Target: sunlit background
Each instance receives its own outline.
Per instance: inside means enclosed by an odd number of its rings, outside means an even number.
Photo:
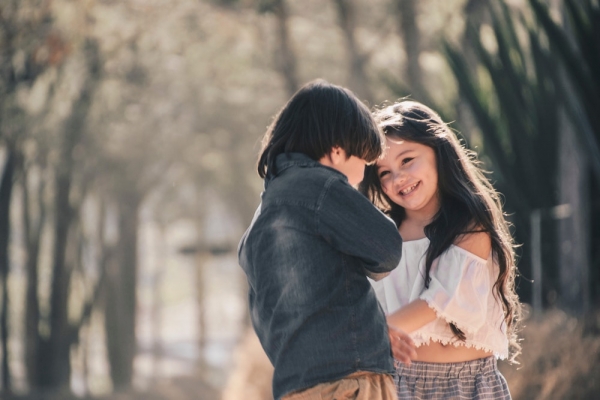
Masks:
[[[527,311],[519,366],[501,363],[514,399],[600,399],[600,105],[600,5],[596,0],[0,0],[0,398],[26,400],[98,399],[203,400],[270,400],[271,366],[248,325],[245,278],[237,263],[236,247],[259,202],[262,183],[254,169],[261,137],[277,111],[302,83],[319,77],[350,88],[371,108],[409,96],[432,107],[461,134],[464,144],[477,152],[492,181],[503,194],[519,249],[519,293]]]

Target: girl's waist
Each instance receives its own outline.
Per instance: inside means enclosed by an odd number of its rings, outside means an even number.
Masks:
[[[508,340],[503,330],[492,324],[486,324],[478,330],[474,332],[462,332],[466,335],[466,340],[462,341],[457,338],[452,331],[447,323],[439,319],[435,323],[427,325],[409,334],[425,358],[427,350],[425,346],[436,349],[428,352],[434,353],[437,351],[448,353],[445,359],[449,359],[453,356],[455,361],[464,361],[482,357],[486,355],[493,355],[501,359],[508,357]]]
[[[450,363],[465,362],[488,357],[495,355],[492,350],[472,347],[465,345],[443,344],[439,342],[431,341],[428,343],[420,346],[416,349],[417,355],[416,361],[439,363]]]
[[[479,374],[495,373],[497,370],[497,362],[494,356],[479,358],[474,360],[459,362],[435,362],[413,361],[410,366],[396,361],[397,374],[409,378],[437,377],[446,379],[449,378],[466,378],[473,377]]]

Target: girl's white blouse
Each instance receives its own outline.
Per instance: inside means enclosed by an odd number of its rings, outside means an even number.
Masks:
[[[401,262],[388,276],[377,282],[370,280],[379,301],[386,315],[393,313],[401,307],[417,299],[424,299],[437,314],[438,318],[410,334],[417,347],[432,341],[448,344],[463,345],[492,352],[498,358],[505,359],[508,354],[508,343],[502,307],[492,290],[498,275],[499,270],[491,255],[487,260],[481,258],[457,246],[453,245],[435,260],[430,271],[431,280],[428,288],[424,287],[425,267],[425,256],[430,242],[427,238],[404,242]],[[466,341],[462,342],[456,339],[449,326],[450,321],[465,333]]]

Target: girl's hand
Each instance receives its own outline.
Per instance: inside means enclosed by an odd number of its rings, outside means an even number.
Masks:
[[[392,351],[393,357],[397,360],[406,364],[406,365],[410,365],[412,359],[417,358],[416,347],[408,334],[403,331],[392,326],[388,326],[388,332],[390,340]]]

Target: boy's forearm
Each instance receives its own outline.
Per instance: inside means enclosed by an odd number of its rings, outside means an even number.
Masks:
[[[410,333],[420,328],[433,321],[438,317],[432,307],[431,309],[425,300],[417,299],[396,311],[388,316],[387,319],[388,324],[396,328],[404,331]]]
[[[366,269],[376,274],[389,272],[397,266],[400,259],[402,248],[402,240],[394,223],[376,208],[360,193],[342,182],[334,181],[327,189],[326,195],[322,196],[318,206],[317,221],[319,232],[337,249],[343,253],[356,257],[362,260]]]
[[[376,231],[378,236],[362,240],[361,243],[369,243],[369,245],[365,246],[365,250],[371,252],[371,255],[377,260],[376,264],[370,265],[366,265],[365,270],[369,270],[367,275],[372,279],[377,280],[382,279],[397,267],[402,256],[402,239],[398,232],[394,223],[390,220],[382,219]],[[369,273],[379,278],[372,277]]]

